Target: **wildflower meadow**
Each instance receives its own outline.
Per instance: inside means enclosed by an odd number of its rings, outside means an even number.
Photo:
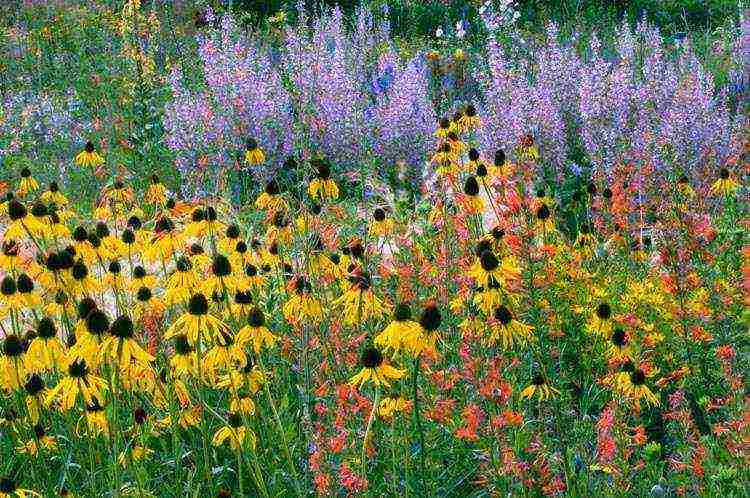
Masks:
[[[0,498],[63,497],[741,497],[750,496],[750,256],[748,186],[750,170],[750,6],[741,1],[536,2],[504,0],[454,2],[391,0],[317,2],[173,0],[7,0],[0,11]]]

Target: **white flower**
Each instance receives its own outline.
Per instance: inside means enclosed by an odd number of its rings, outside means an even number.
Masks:
[[[458,21],[456,24],[456,37],[459,39],[463,39],[466,33],[464,26],[462,21]]]
[[[441,38],[443,36],[443,32],[442,27],[438,27],[435,33],[435,35],[437,38]]]

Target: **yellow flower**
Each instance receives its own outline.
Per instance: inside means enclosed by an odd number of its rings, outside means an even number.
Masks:
[[[106,359],[112,362],[117,362],[122,371],[133,362],[145,365],[153,361],[154,357],[141,348],[134,338],[134,329],[132,320],[123,314],[113,322],[110,328],[110,332],[111,336],[104,340],[101,348],[100,359]]]
[[[244,344],[248,342],[252,343],[254,352],[258,354],[264,347],[268,348],[272,348],[278,340],[278,337],[272,334],[265,326],[265,318],[261,308],[254,307],[248,316],[248,324],[238,332],[237,341]]]
[[[13,198],[8,202],[7,207],[8,217],[10,218],[10,222],[6,227],[4,234],[4,240],[23,240],[30,234],[41,233],[45,227],[37,218],[27,211],[26,207],[17,199]]]
[[[201,337],[206,341],[211,342],[223,332],[229,332],[229,327],[222,321],[208,313],[209,306],[206,297],[202,294],[198,293],[191,297],[188,306],[188,312],[181,315],[168,329],[163,338],[168,339],[181,335],[185,335],[190,344],[196,344]]]
[[[80,394],[86,404],[92,404],[94,399],[100,399],[102,395],[107,389],[107,383],[102,379],[91,374],[88,366],[85,360],[73,360],[67,364],[67,376],[60,380],[56,386],[48,393],[46,400],[48,405],[54,402],[59,402],[61,410],[66,411],[73,407],[79,394]]]
[[[711,192],[715,194],[720,193],[727,196],[732,194],[739,186],[739,183],[732,179],[729,172],[726,168],[722,168],[719,173],[719,177],[713,184],[711,188]]]
[[[481,127],[481,119],[477,116],[476,109],[473,105],[469,104],[459,120],[459,124],[461,128],[461,131],[470,131]]]
[[[645,401],[648,405],[657,406],[660,404],[659,399],[646,385],[646,374],[643,370],[628,363],[624,366],[623,371],[616,373],[608,382],[612,387],[618,391],[629,401],[639,407],[641,399]]]
[[[286,12],[282,11],[278,11],[275,15],[268,18],[268,22],[271,24],[282,24],[286,21],[287,17],[287,16]]]
[[[256,443],[256,439],[254,433],[249,429],[244,426],[241,415],[237,413],[231,413],[228,418],[227,424],[219,429],[215,434],[212,440],[213,446],[220,446],[226,443],[235,451],[241,450],[246,440],[250,441],[250,445],[254,448]]]
[[[371,347],[367,347],[363,352],[360,359],[362,366],[361,370],[349,380],[349,384],[361,388],[364,384],[371,382],[377,387],[383,386],[390,387],[390,381],[399,379],[403,377],[405,372],[385,363],[382,353],[378,349]]]
[[[620,327],[614,329],[610,338],[607,344],[607,357],[614,361],[624,362],[631,361],[633,355],[631,342],[627,333]]]
[[[381,208],[376,208],[373,213],[373,220],[370,225],[368,231],[370,236],[377,237],[384,237],[392,234],[394,230],[395,224],[394,220],[386,217],[385,211]]]
[[[84,416],[78,422],[76,429],[76,434],[80,437],[81,433],[80,426],[82,421],[85,421],[87,429],[85,435],[88,437],[94,437],[101,434],[105,436],[109,434],[109,428],[105,410],[100,403],[98,399],[95,396],[90,403],[87,403],[84,409]]]
[[[351,326],[367,322],[367,320],[380,318],[386,314],[386,307],[373,292],[369,275],[364,273],[353,277],[354,282],[349,289],[339,298],[333,302],[333,305],[342,307],[344,312],[344,324]]]
[[[587,330],[594,335],[599,335],[604,337],[608,337],[612,329],[612,311],[610,305],[605,302],[598,305],[594,314],[589,321],[587,325]]]
[[[246,144],[245,159],[245,163],[252,165],[257,165],[262,164],[265,160],[265,155],[263,151],[258,146],[258,142],[253,138],[248,139]]]
[[[559,393],[559,391],[548,384],[546,378],[538,373],[532,378],[532,383],[521,392],[521,399],[529,399],[536,394],[541,402]]]
[[[25,358],[27,371],[41,373],[42,372],[62,369],[64,364],[65,356],[65,352],[62,344],[56,336],[40,336],[39,332],[49,333],[46,323],[52,323],[50,319],[44,318],[37,329],[37,336],[31,341]],[[55,335],[54,325],[52,325],[51,333]]]
[[[422,335],[422,329],[418,322],[412,320],[411,308],[406,304],[402,304],[397,305],[394,314],[394,319],[382,332],[375,337],[374,343],[385,351],[391,349],[395,352],[399,351],[408,344],[414,341],[416,336]]]
[[[35,191],[39,188],[38,182],[31,176],[31,171],[27,168],[23,168],[21,171],[21,179],[18,187],[15,194],[22,198],[28,194]]]
[[[37,424],[33,428],[35,438],[17,447],[15,451],[33,456],[37,455],[40,449],[42,449],[47,452],[52,452],[57,450],[57,443],[55,438],[46,434],[45,430],[41,425]]]
[[[0,498],[22,498],[37,497],[41,496],[40,494],[28,489],[18,488],[15,481],[9,477],[0,477]]]
[[[229,332],[223,332],[217,339],[217,343],[207,352],[203,359],[204,371],[215,384],[219,371],[230,371],[238,367],[242,367],[246,364],[248,360],[243,347],[244,344],[235,340]]]
[[[279,186],[276,180],[272,180],[267,183],[263,193],[256,199],[255,205],[258,209],[262,209],[268,211],[276,211],[286,209],[288,209],[288,205],[284,199],[280,194]]]
[[[381,418],[388,419],[392,418],[394,414],[406,411],[410,408],[411,402],[400,397],[396,398],[392,398],[386,397],[381,400],[378,407],[378,414]]]
[[[321,201],[338,199],[339,194],[339,189],[335,182],[330,177],[331,172],[329,164],[325,161],[321,159],[317,159],[313,161],[317,170],[316,176],[310,183],[308,187],[308,192],[311,198]]]
[[[141,445],[135,445],[130,451],[130,461],[135,462],[139,462],[148,458],[155,453],[152,449],[145,447]],[[118,463],[125,468],[128,464],[128,456],[127,451],[124,451],[119,454],[118,459]]]
[[[188,376],[193,376],[197,374],[197,367],[196,356],[187,336],[183,334],[174,336],[174,354],[170,359],[170,365],[174,370],[174,374],[179,377]]]
[[[147,191],[145,197],[146,202],[157,205],[162,205],[166,203],[167,197],[167,193],[166,186],[160,181],[158,176],[154,174],[151,178],[151,182]]]
[[[293,283],[293,295],[284,305],[282,310],[285,318],[289,323],[302,323],[306,322],[313,323],[318,323],[322,321],[323,315],[322,307],[318,299],[311,295],[311,291],[310,284],[302,277],[297,277]]]
[[[490,250],[484,250],[469,271],[469,275],[476,280],[477,284],[485,288],[492,287],[492,285],[502,285],[508,280],[517,279],[520,275],[520,270],[516,259],[512,256],[507,256],[501,260]]]
[[[75,158],[75,162],[78,166],[87,167],[96,167],[101,165],[105,162],[103,158],[95,149],[94,144],[90,141],[88,141],[85,146],[83,151],[80,152]]]
[[[522,323],[514,319],[509,309],[505,306],[500,306],[495,310],[494,315],[496,323],[491,326],[490,342],[494,342],[500,339],[503,349],[511,349],[516,344],[524,345],[533,338],[532,332],[534,329],[533,327]]]

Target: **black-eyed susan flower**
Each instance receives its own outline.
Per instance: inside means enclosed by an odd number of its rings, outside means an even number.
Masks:
[[[460,157],[463,155],[467,148],[466,144],[462,141],[460,139],[458,135],[455,131],[451,131],[447,137],[447,142],[450,147],[452,154],[456,157]]]
[[[48,453],[57,450],[57,442],[55,437],[49,435],[41,424],[35,423],[32,429],[35,437],[16,447],[16,452],[36,456],[41,449]]]
[[[390,365],[384,362],[384,358],[381,352],[377,348],[371,347],[366,347],[361,354],[360,362],[362,367],[360,371],[349,380],[349,384],[360,388],[368,382],[373,384],[377,387],[383,386],[390,387],[390,381],[399,379],[403,377],[405,372]]]
[[[154,229],[152,238],[149,245],[143,249],[143,257],[148,262],[167,261],[171,260],[176,252],[183,247],[185,240],[185,236],[183,232],[177,229],[173,221],[167,216],[160,216],[157,220]]]
[[[141,320],[145,315],[158,316],[162,315],[166,311],[166,306],[162,299],[154,294],[150,288],[143,286],[135,292],[135,299],[133,303],[133,316]]]
[[[472,147],[468,151],[468,161],[466,167],[469,173],[475,174],[478,178],[483,179],[487,178],[489,176],[489,172],[477,149]]]
[[[682,175],[677,182],[677,190],[681,193],[687,197],[691,198],[696,194],[691,184],[689,179],[686,175]],[[613,191],[609,190],[609,197],[606,198],[612,198],[612,192]]]
[[[417,336],[422,335],[422,329],[419,323],[413,320],[410,306],[406,303],[400,303],[395,307],[393,319],[385,329],[375,337],[374,341],[375,345],[385,351],[391,350],[398,353],[404,346],[417,340]]]
[[[217,381],[219,373],[230,371],[243,366],[248,362],[244,349],[244,343],[238,340],[239,336],[235,337],[230,332],[224,331],[218,336],[214,345],[207,351],[202,360],[203,370],[214,383]]]
[[[66,411],[73,407],[79,395],[83,398],[84,403],[89,404],[93,403],[94,399],[102,399],[102,395],[107,389],[107,384],[105,380],[94,375],[89,369],[89,367],[85,360],[81,359],[75,359],[67,363],[67,375],[60,380],[55,387],[51,389],[47,395],[46,404],[58,403],[61,410]]]
[[[384,419],[392,419],[396,414],[405,412],[409,410],[411,406],[411,401],[405,399],[400,397],[386,397],[380,400],[378,407],[378,415]]]
[[[127,467],[130,462],[141,462],[151,457],[155,452],[154,450],[145,446],[140,444],[136,444],[129,449],[120,453],[118,457],[118,462],[120,466]]]
[[[386,216],[385,210],[381,208],[376,208],[373,212],[371,222],[368,230],[370,235],[375,237],[384,236],[392,235],[395,225],[395,223],[393,219]]]
[[[25,167],[21,169],[20,175],[20,179],[19,184],[16,190],[16,195],[21,198],[23,198],[30,193],[35,192],[39,187],[38,183],[33,177],[29,168]]]
[[[101,282],[90,273],[87,265],[81,258],[71,267],[71,276],[70,287],[69,287],[71,294],[77,297],[86,296],[98,293],[101,289]]]
[[[214,435],[211,443],[215,446],[219,446],[228,444],[232,450],[237,451],[241,450],[247,441],[254,449],[256,441],[255,436],[252,430],[244,426],[242,416],[238,413],[230,413],[227,419],[227,423],[218,430]]]
[[[490,342],[500,341],[504,350],[510,349],[517,345],[523,345],[533,338],[532,333],[534,328],[515,319],[509,309],[504,305],[495,309],[493,316],[494,320],[490,327]]]
[[[271,179],[266,185],[265,189],[256,200],[255,205],[257,208],[269,211],[276,211],[284,209],[288,209],[288,205],[285,199],[281,195],[279,186],[276,180]]]
[[[719,193],[727,196],[732,194],[739,186],[739,183],[733,179],[728,169],[726,168],[721,168],[719,172],[718,179],[711,185],[711,192],[715,194]]]
[[[248,357],[248,360],[242,368],[229,371],[225,374],[219,377],[216,387],[227,389],[236,392],[244,390],[252,394],[256,394],[267,381],[267,376],[253,361],[251,357]]]
[[[340,297],[334,301],[333,305],[341,307],[344,313],[344,324],[351,326],[365,323],[371,319],[376,319],[384,316],[387,312],[386,305],[374,294],[370,274],[363,272],[359,272],[352,275],[349,279],[350,285],[347,291]]]
[[[546,233],[554,231],[555,227],[555,223],[553,214],[548,204],[544,202],[539,202],[535,210],[535,222],[539,229]]]
[[[273,240],[280,244],[287,245],[291,243],[293,234],[292,223],[287,213],[283,211],[274,211],[270,219],[270,223],[266,232],[266,240]]]
[[[208,342],[213,342],[222,332],[229,332],[229,328],[223,321],[209,313],[209,303],[205,296],[201,293],[197,293],[190,298],[187,312],[182,314],[168,329],[163,338],[170,339],[179,335],[185,335],[191,345],[196,344],[201,338]]]
[[[249,416],[255,413],[255,404],[250,394],[244,390],[240,390],[232,395],[230,401],[230,411],[247,416]]]
[[[244,276],[240,277],[241,285],[257,290],[261,289],[265,284],[265,277],[256,265],[248,262],[244,267]]]
[[[554,396],[555,394],[559,394],[560,391],[550,386],[546,378],[541,374],[536,374],[532,379],[532,383],[521,391],[521,399],[529,399],[536,395],[540,401],[543,401]]]
[[[253,298],[251,290],[247,289],[243,290],[238,289],[234,294],[230,308],[233,315],[239,317],[247,317],[253,308]]]
[[[647,376],[644,370],[639,367],[634,367],[630,372],[625,368],[614,377],[613,382],[613,387],[623,395],[629,401],[639,406],[641,400],[644,400],[648,405],[659,406],[659,399],[650,389],[646,384]]]
[[[111,362],[118,365],[123,371],[132,361],[146,365],[155,359],[136,342],[134,335],[134,326],[132,321],[127,315],[121,315],[114,320],[111,325],[109,331],[109,336],[103,342],[100,351],[100,359]]]
[[[262,164],[265,160],[265,155],[263,151],[259,146],[257,140],[253,138],[249,138],[246,142],[245,151],[245,163],[252,165],[257,165]]]
[[[76,431],[79,436],[81,435],[81,423],[85,421],[86,427],[85,435],[88,437],[95,437],[99,435],[109,435],[109,426],[105,410],[97,397],[94,397],[90,403],[86,403],[84,407],[84,416],[79,419],[76,427]]]
[[[321,159],[316,159],[313,165],[316,169],[316,176],[310,182],[308,188],[308,193],[311,198],[319,201],[334,200],[338,198],[339,194],[339,190],[335,181],[330,178],[331,172],[330,165],[325,161]]]
[[[623,362],[632,361],[632,355],[633,355],[631,339],[625,330],[620,327],[616,327],[612,332],[607,345],[607,356],[612,360]]]
[[[186,256],[180,256],[175,265],[175,271],[167,278],[166,291],[164,297],[165,303],[169,306],[182,303],[186,301],[190,298],[192,290],[199,286],[199,281],[191,261]]]
[[[293,293],[281,309],[286,320],[291,323],[319,323],[323,317],[323,310],[320,301],[311,294],[312,289],[308,281],[303,276],[298,276],[290,282],[290,289]]]
[[[461,131],[464,132],[471,131],[481,127],[481,120],[477,114],[477,111],[474,105],[470,104],[467,105],[458,122],[461,128]]]
[[[593,334],[602,336],[606,338],[611,332],[613,323],[612,320],[612,309],[609,303],[603,302],[598,304],[594,313],[591,317],[587,325],[587,330]]]
[[[57,336],[57,330],[54,322],[51,318],[45,317],[38,321],[36,329],[36,335],[29,345],[26,356],[26,366],[28,371],[35,372],[42,372],[62,369],[65,361],[65,352],[62,344],[60,340]]]
[[[75,162],[78,166],[87,167],[97,167],[104,164],[104,159],[96,150],[92,141],[88,141],[81,152],[75,156]]]
[[[184,235],[188,237],[197,237],[195,238],[203,237],[207,233],[209,226],[208,220],[206,219],[205,210],[201,208],[195,208],[190,215],[190,219],[185,226],[183,230]]]
[[[20,337],[14,334],[9,334],[4,339],[2,345],[2,352],[5,354],[0,356],[0,386],[7,391],[19,389],[22,385],[23,380],[26,373],[24,365],[24,342]]]
[[[491,283],[495,282],[501,285],[509,280],[516,279],[520,276],[520,270],[516,259],[512,256],[507,256],[500,260],[492,250],[483,250],[478,259],[471,268],[469,272],[470,276],[475,279],[478,284],[483,287],[489,287]]]
[[[9,477],[0,477],[0,498],[22,498],[37,497],[41,496],[40,494],[28,489],[20,488],[17,485],[15,480]]]
[[[435,134],[438,138],[442,139],[446,139],[451,130],[451,124],[450,120],[446,117],[441,117],[438,122],[438,127]]]
[[[8,273],[12,272],[17,268],[19,261],[19,252],[20,248],[18,242],[14,240],[6,238],[2,244],[2,251],[0,254],[0,267]]]
[[[10,222],[6,227],[4,234],[5,240],[22,240],[30,234],[38,233],[45,228],[27,209],[18,199],[14,198],[8,202],[7,209],[8,215]]]
[[[151,176],[149,187],[145,194],[145,198],[146,202],[156,205],[162,205],[166,203],[167,197],[167,190],[165,185],[159,179],[158,175],[155,174]]]
[[[22,295],[18,290],[17,282],[12,276],[6,275],[0,282],[0,317],[5,317],[11,314],[16,314],[20,313],[26,308],[26,304]]]
[[[37,424],[39,422],[40,414],[45,397],[47,393],[46,385],[44,379],[36,373],[33,373],[28,376],[24,384],[24,389],[26,393],[26,404],[30,418],[33,424]]]
[[[238,333],[238,342],[245,343],[251,343],[256,354],[260,353],[263,348],[272,348],[278,339],[278,337],[271,333],[265,325],[265,316],[260,308],[254,307],[249,313],[247,319],[247,324]]]
[[[174,353],[170,359],[170,364],[173,369],[176,376],[181,377],[195,376],[198,372],[195,350],[188,338],[185,334],[174,335]]]
[[[532,161],[539,159],[539,151],[534,141],[534,137],[530,134],[526,134],[520,138],[519,143],[519,152],[521,157],[527,160]]]
[[[456,176],[460,171],[460,165],[458,162],[458,156],[453,152],[449,143],[445,142],[445,143],[440,144],[431,159],[433,163],[437,165],[436,171],[439,176]]]
[[[411,336],[406,345],[412,354],[418,355],[425,351],[434,353],[439,329],[442,322],[442,316],[434,301],[428,301],[425,305],[419,321],[422,330],[421,334]]]
[[[85,320],[82,320],[84,327],[77,327],[76,334],[76,343],[69,350],[69,357],[83,360],[90,366],[94,367],[98,366],[101,358],[100,353],[100,348],[105,339],[105,335],[109,329],[110,321],[105,311],[94,307],[85,317]]]
[[[497,177],[507,178],[514,173],[514,166],[507,158],[504,149],[498,149],[495,153],[492,166],[490,169],[490,176]]]
[[[209,295],[229,293],[233,293],[237,288],[237,283],[236,279],[232,273],[232,268],[229,260],[224,254],[216,254],[213,258],[211,263],[209,275],[204,280],[201,286],[201,290],[205,295]]]

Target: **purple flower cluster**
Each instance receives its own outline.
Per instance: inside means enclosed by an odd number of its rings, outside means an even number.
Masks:
[[[284,87],[279,73],[271,64],[269,54],[256,45],[243,42],[229,17],[225,17],[222,31],[199,38],[199,54],[203,65],[206,88],[200,91],[191,91],[184,83],[179,68],[174,68],[170,79],[173,97],[165,108],[166,143],[175,154],[177,168],[185,178],[210,168],[219,171],[241,164],[246,142],[251,137],[261,144],[272,165],[278,165],[292,152],[294,125],[292,120],[290,95]],[[261,175],[270,172],[265,170],[257,173]]]
[[[165,110],[166,144],[175,153],[177,166],[184,178],[201,177],[204,171],[237,166],[236,158],[247,138],[256,138],[269,159],[256,175],[269,176],[291,153],[303,158],[321,155],[327,157],[338,169],[348,171],[366,162],[374,162],[388,170],[401,160],[409,165],[414,178],[418,178],[420,166],[431,149],[435,118],[429,94],[428,74],[423,55],[418,55],[408,61],[400,61],[391,44],[386,15],[376,18],[369,9],[359,9],[355,29],[346,30],[341,10],[335,9],[311,21],[302,15],[296,24],[286,28],[283,41],[279,46],[272,46],[259,34],[241,35],[228,17],[222,20],[220,30],[199,38],[199,53],[206,85],[201,90],[191,90],[184,84],[179,70],[174,70],[171,81],[173,95]]]
[[[185,178],[201,172],[242,166],[238,159],[247,138],[255,138],[269,158],[255,176],[270,176],[291,153],[303,160],[320,154],[328,158],[341,173],[365,167],[385,173],[404,163],[412,182],[420,181],[425,160],[435,146],[433,132],[437,118],[430,89],[435,87],[423,53],[404,61],[397,53],[389,33],[387,14],[377,15],[362,7],[351,30],[346,27],[341,10],[334,9],[312,19],[302,13],[297,23],[285,28],[282,42],[270,43],[265,33],[241,33],[229,18],[220,19],[221,28],[199,37],[199,53],[206,87],[189,90],[176,69],[172,76],[173,97],[166,107],[167,144],[175,154],[178,168]],[[538,43],[511,33],[511,43],[501,44],[491,36],[486,47],[486,61],[472,69],[481,90],[473,97],[484,123],[478,137],[485,157],[491,157],[500,148],[514,161],[520,138],[531,133],[540,151],[540,164],[560,180],[573,169],[580,172],[586,165],[604,176],[618,163],[650,165],[657,170],[684,173],[722,163],[737,152],[743,117],[731,103],[732,91],[717,89],[712,76],[697,58],[688,39],[668,47],[658,29],[643,21],[634,30],[625,24],[619,29],[613,49],[603,47],[596,35],[590,38],[586,50],[577,50],[577,35],[563,43],[555,25],[549,25],[545,42]],[[745,18],[732,55],[734,79],[745,88],[740,99],[747,99],[750,22]]]
[[[542,164],[552,168],[559,178],[575,147],[579,147],[594,170],[607,174],[611,165],[621,162],[652,165],[659,170],[677,170],[686,173],[705,167],[707,162],[721,163],[737,151],[733,147],[741,127],[740,115],[731,112],[724,91],[717,91],[712,76],[699,62],[689,42],[683,41],[668,51],[658,29],[642,21],[634,31],[625,25],[619,30],[615,55],[609,57],[596,36],[591,37],[586,54],[580,55],[572,48],[573,42],[561,46],[556,28],[550,25],[546,44],[531,50],[521,51],[518,46],[501,47],[492,40],[488,48],[489,70],[483,81],[485,126],[483,131],[482,144],[488,157],[501,147],[512,155],[523,134],[531,133],[539,146]],[[738,41],[735,60],[747,55],[747,42]],[[748,28],[746,20],[743,27],[745,40]]]
[[[59,181],[66,177],[66,166],[70,163],[71,159],[84,145],[92,130],[92,125],[87,121],[80,118],[81,103],[73,91],[62,95],[54,96],[30,92],[10,93],[3,99],[0,108],[0,170],[6,158],[10,156],[22,156],[34,163],[45,164],[45,171],[37,177],[42,181],[55,180]],[[9,175],[16,173],[8,171]]]

